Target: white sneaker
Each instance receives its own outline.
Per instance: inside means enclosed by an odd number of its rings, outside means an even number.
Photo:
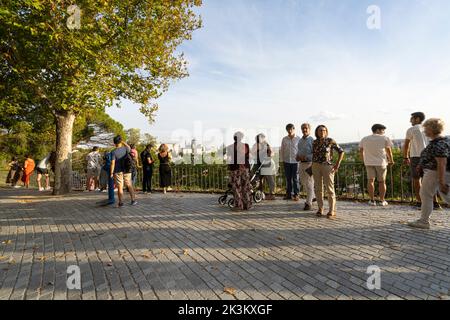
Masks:
[[[170,186],[169,188],[168,186],[167,191],[172,191],[173,190]]]
[[[46,190],[45,189],[41,187],[42,188],[39,188],[40,193],[41,192]]]
[[[17,185],[13,187],[16,189],[23,187],[18,185]]]
[[[383,203],[382,201],[380,205],[384,207],[385,207],[389,205],[387,201],[383,201]]]
[[[48,187],[44,190],[49,191],[51,190],[51,187]]]
[[[422,220],[416,220],[418,221],[410,222],[409,221],[408,226],[413,228],[424,229],[430,229],[430,223],[426,223],[421,221]]]
[[[371,200],[368,202],[369,206],[377,206],[377,205],[376,201],[371,201]]]

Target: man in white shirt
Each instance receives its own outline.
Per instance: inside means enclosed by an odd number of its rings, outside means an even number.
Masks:
[[[370,198],[369,204],[373,206],[377,205],[375,198],[375,180],[378,180],[379,187],[380,205],[385,207],[389,204],[385,201],[386,189],[386,185],[387,169],[388,165],[394,164],[392,150],[393,145],[390,139],[384,135],[386,128],[384,125],[376,124],[372,128],[373,134],[362,139],[360,146],[361,157],[364,161],[367,170],[368,180],[368,190]]]
[[[288,124],[286,127],[286,131],[288,132],[288,136],[284,137],[281,144],[280,155],[280,162],[284,164],[284,168],[285,172],[287,189],[286,192],[285,200],[290,200],[299,201],[299,194],[298,171],[298,163],[297,159],[298,149],[298,145],[301,138],[295,135],[295,126],[292,124]]]
[[[420,195],[421,183],[422,178],[417,168],[419,164],[422,151],[425,149],[428,144],[428,139],[426,138],[422,124],[425,119],[425,114],[421,112],[417,112],[412,114],[410,120],[412,127],[407,130],[403,151],[404,160],[404,164],[410,166],[414,189],[417,202],[417,206],[421,207],[421,199]]]

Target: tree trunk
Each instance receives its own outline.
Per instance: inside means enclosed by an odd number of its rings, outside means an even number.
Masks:
[[[70,111],[60,111],[56,113],[56,156],[55,179],[55,183],[53,191],[53,195],[58,195],[70,193],[72,186],[72,140],[73,126],[75,118],[75,114]]]

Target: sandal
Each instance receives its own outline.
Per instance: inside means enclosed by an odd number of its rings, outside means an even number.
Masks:
[[[334,212],[330,212],[327,214],[327,218],[330,219],[336,219],[336,213]]]

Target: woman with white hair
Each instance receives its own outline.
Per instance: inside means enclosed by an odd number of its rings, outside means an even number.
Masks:
[[[439,190],[444,199],[448,202],[449,198],[450,166],[450,139],[443,135],[445,126],[444,121],[440,119],[429,119],[423,125],[425,134],[430,140],[429,144],[423,151],[421,155],[420,163],[417,170],[423,173],[422,187],[420,191],[422,202],[421,210],[422,212],[420,220],[408,223],[409,227],[424,229],[430,229],[430,217],[433,211],[433,198]]]
[[[230,182],[234,197],[234,206],[233,210],[249,210],[252,206],[252,201],[250,177],[250,164],[249,160],[250,156],[250,149],[248,144],[242,142],[244,135],[241,131],[234,134],[234,143],[228,146],[226,151],[227,153],[227,162],[230,172]]]

